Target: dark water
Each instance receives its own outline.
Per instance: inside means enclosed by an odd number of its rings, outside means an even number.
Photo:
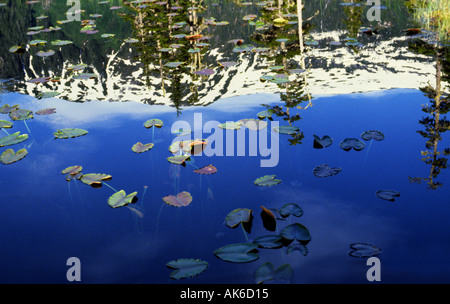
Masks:
[[[288,263],[295,273],[291,283],[366,283],[367,259],[349,256],[351,243],[367,243],[380,248],[381,283],[450,283],[448,204],[450,176],[446,166],[449,145],[446,94],[437,110],[433,92],[426,84],[447,86],[448,50],[417,38],[406,38],[400,30],[416,25],[404,5],[389,3],[382,16],[393,25],[376,37],[364,36],[358,29],[368,25],[363,9],[342,7],[335,0],[305,5],[304,18],[320,11],[305,34],[349,36],[356,34],[365,46],[358,48],[329,46],[327,39],[321,39],[318,46],[307,47],[305,63],[309,72],[291,76],[287,86],[258,81],[271,65],[287,65],[299,69],[298,29],[286,27],[267,36],[297,38],[285,51],[272,41],[259,44],[250,38],[255,29],[243,24],[242,17],[251,13],[274,19],[256,6],[238,6],[235,2],[203,3],[208,8],[200,15],[231,23],[202,30],[210,39],[201,64],[185,50],[178,55],[155,56],[155,33],[133,46],[121,43],[136,30],[126,22],[127,18],[89,1],[81,3],[86,12],[106,14],[96,22],[101,32],[114,32],[117,37],[108,42],[79,33],[79,22],[65,24],[48,39],[70,39],[74,42],[45,60],[29,54],[10,54],[8,48],[26,40],[27,28],[36,25],[35,18],[42,13],[51,15],[49,25],[61,19],[67,7],[50,1],[47,10],[36,3],[33,10],[18,2],[1,8],[2,22],[11,22],[14,11],[23,36],[7,34],[2,26],[3,91],[0,107],[7,104],[34,111],[55,107],[57,113],[24,121],[13,121],[13,128],[0,130],[3,136],[19,131],[30,136],[27,141],[0,150],[27,148],[28,156],[15,163],[1,166],[0,197],[1,283],[66,283],[67,259],[75,256],[81,260],[81,282],[86,283],[255,283],[254,273],[264,262],[271,262],[276,268]],[[183,120],[196,132],[211,120],[220,123],[253,117],[267,108],[275,110],[267,129],[256,132],[259,140],[264,133],[274,146],[270,133],[276,124],[298,126],[297,136],[279,134],[279,153],[272,149],[277,166],[261,167],[262,155],[230,156],[226,149],[236,151],[241,144],[235,135],[228,143],[224,134],[223,156],[196,155],[184,166],[168,163],[169,147],[174,139],[171,127]],[[285,247],[274,249],[259,248],[259,259],[249,263],[231,263],[218,259],[212,252],[225,245],[250,242],[261,236],[278,234],[288,225],[296,222],[303,224],[312,234],[305,257],[298,251],[288,254]],[[172,270],[165,265],[170,261],[185,258],[201,259],[209,263],[207,270],[192,278],[178,281],[169,278]],[[279,220],[275,231],[267,230],[261,217],[261,206],[278,209],[287,203],[295,203],[303,209],[303,216]],[[95,189],[76,180],[67,183],[61,170],[74,165],[83,165],[83,173],[105,173],[113,177],[100,188]],[[226,215],[237,208],[253,209],[252,231],[244,233],[241,227],[229,228],[224,223]],[[362,151],[344,151],[338,144],[346,138],[359,138],[366,130],[381,130],[386,137],[380,141],[367,141]],[[244,38],[254,45],[270,45],[273,55],[237,54],[227,40]],[[124,189],[126,193],[137,191],[137,203],[114,209],[108,206],[108,199],[115,191]],[[98,79],[76,80],[64,72],[68,65],[86,63]],[[188,191],[194,198],[189,206],[176,208],[165,204],[162,197]],[[90,132],[85,136],[68,139],[54,139],[53,133],[60,128],[82,128]],[[338,175],[322,178],[314,176],[313,169],[323,164],[343,168]],[[155,62],[185,61],[193,67],[173,70],[160,66],[146,73],[145,66],[154,66]],[[273,174],[283,182],[271,187],[258,187],[253,182],[259,177]],[[332,145],[323,149],[313,148],[313,135],[333,137]],[[385,189],[401,192],[394,202],[379,199],[374,192]],[[59,83],[27,84],[28,79],[42,76],[63,77]],[[130,147],[139,142],[156,144],[152,150],[138,155]],[[215,74],[201,80],[191,71],[214,66]],[[192,171],[212,163],[218,170],[214,175],[200,175]],[[161,129],[146,129],[142,124],[153,117],[165,122]],[[62,94],[54,98],[37,99],[41,91],[57,91]],[[215,60],[237,62],[236,67],[218,69]],[[167,33],[163,31],[161,41],[167,43]],[[6,113],[0,119],[12,121]]]

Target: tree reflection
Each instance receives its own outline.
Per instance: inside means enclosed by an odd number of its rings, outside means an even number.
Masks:
[[[417,132],[426,139],[425,150],[421,152],[423,161],[430,166],[430,171],[428,177],[409,177],[410,182],[420,183],[425,180],[430,189],[436,189],[443,184],[436,180],[442,169],[446,169],[448,158],[446,158],[450,153],[450,148],[446,147],[443,149],[438,147],[439,143],[442,139],[442,134],[449,130],[450,126],[450,122],[445,115],[450,109],[449,97],[442,87],[443,78],[450,75],[448,68],[449,58],[449,49],[433,45],[417,39],[411,46],[412,50],[421,53],[434,54],[436,61],[436,83],[434,88],[429,84],[425,87],[420,89],[430,100],[430,104],[423,106],[422,111],[429,115],[424,117],[418,122],[425,127]]]

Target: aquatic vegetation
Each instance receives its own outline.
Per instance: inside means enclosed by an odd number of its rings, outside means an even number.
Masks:
[[[382,250],[376,246],[364,243],[355,243],[350,245],[351,251],[350,249],[349,255],[353,257],[362,258],[368,258],[379,254]]]
[[[356,138],[346,138],[340,143],[340,147],[344,150],[347,151],[351,151],[349,150],[353,149],[356,151],[362,151],[360,150],[364,149],[365,145],[363,142]]]
[[[166,264],[166,266],[175,270],[170,274],[170,278],[178,280],[179,279],[189,278],[198,275],[203,272],[208,268],[208,262],[198,259],[179,259],[177,260],[171,261]]]
[[[213,252],[215,256],[224,261],[236,263],[245,263],[254,261],[259,259],[259,255],[254,252],[260,245],[253,243],[237,243],[235,244],[226,245],[217,249]]]
[[[84,174],[78,179],[85,184],[89,185],[94,188],[98,188],[102,186],[102,181],[107,181],[112,179],[112,176],[108,174],[98,173],[91,173],[87,174]]]
[[[132,146],[132,151],[136,153],[142,153],[151,150],[154,146],[154,144],[152,143],[142,144],[140,141]]]
[[[12,145],[23,142],[24,141],[28,139],[28,134],[20,134],[20,131],[19,131],[12,134],[2,138],[0,138],[0,147],[3,147]]]
[[[327,165],[328,164],[323,164],[314,168],[313,173],[316,177],[328,177],[333,176],[341,172],[342,170],[342,168],[332,168]]]
[[[232,211],[227,215],[225,219],[225,223],[228,227],[233,228],[237,227],[239,225],[244,222],[248,222],[251,221],[252,217],[252,211],[251,209],[243,208],[239,208]]]
[[[153,127],[154,126],[158,128],[161,128],[163,125],[163,121],[159,119],[151,119],[149,120],[148,120],[144,123],[144,127],[148,129]]]
[[[296,134],[300,129],[298,127],[292,126],[277,126],[279,127],[274,127],[274,131],[281,134],[290,135]]]
[[[56,112],[56,108],[48,108],[40,110],[39,110],[34,113],[37,115],[48,115],[55,114]]]
[[[167,204],[171,206],[178,207],[183,207],[187,206],[191,203],[193,199],[190,193],[185,191],[182,192],[177,194],[176,196],[172,195],[167,196],[163,197],[163,201]]]
[[[284,281],[288,283],[292,281],[294,273],[292,267],[288,264],[284,264],[276,269],[271,262],[266,262],[259,267],[256,271],[254,275],[256,284],[260,284],[269,281]]]
[[[0,161],[1,163],[6,165],[14,163],[22,159],[26,156],[27,156],[28,152],[26,149],[21,149],[16,152],[15,153],[13,149],[6,149],[0,156]]]
[[[309,242],[311,240],[311,236],[309,230],[303,225],[299,223],[294,223],[285,227],[280,233],[280,235],[284,238],[288,240],[297,240],[301,243],[305,244]]]
[[[267,187],[276,185],[281,183],[282,182],[280,179],[276,179],[276,175],[266,175],[264,176],[259,178],[254,181],[254,183],[255,185],[260,186]]]
[[[370,131],[365,131],[365,132],[361,134],[361,138],[367,141],[373,139],[377,140],[375,141],[380,141],[384,139],[385,137],[385,136],[381,131],[375,130],[368,130]]]
[[[61,129],[57,130],[54,134],[55,138],[63,139],[79,137],[88,134],[88,131],[84,130],[85,129],[73,128],[69,128],[65,129]]]
[[[260,248],[272,249],[279,248],[283,246],[284,245],[283,241],[283,237],[278,235],[269,235],[265,236],[259,237],[253,240],[253,243],[258,244]]]
[[[303,215],[303,211],[297,204],[293,203],[288,203],[284,205],[279,209],[279,214],[284,218],[288,217],[288,216],[292,215],[296,217],[299,217]]]
[[[398,191],[390,190],[379,190],[376,192],[376,196],[384,200],[393,201],[395,200],[395,198],[400,196],[400,194]]]
[[[199,174],[206,175],[215,174],[217,172],[217,168],[211,164],[206,166],[193,171],[194,172]]]
[[[124,190],[120,190],[109,197],[108,201],[108,205],[113,208],[117,208],[125,206],[132,203],[134,199],[138,192],[134,192],[127,195],[125,191]]]
[[[326,135],[321,138],[319,136],[315,135],[312,136],[314,136],[313,147],[316,149],[320,149],[325,148],[329,146],[333,143],[333,139],[330,136]]]

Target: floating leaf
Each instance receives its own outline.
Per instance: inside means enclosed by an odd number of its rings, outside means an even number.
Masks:
[[[181,65],[185,63],[183,62],[169,62],[164,65],[167,67],[172,68],[176,68]]]
[[[297,243],[293,243],[287,247],[286,253],[289,254],[295,251],[300,251],[303,256],[306,256],[308,254],[308,250],[306,246],[303,244]]]
[[[231,228],[235,228],[237,226],[242,222],[249,222],[251,219],[252,210],[250,209],[242,208],[238,208],[229,213],[226,217],[225,222],[226,225]]]
[[[264,228],[270,231],[275,231],[276,229],[276,218],[272,211],[268,209],[263,206],[261,206],[262,211],[261,212],[261,217],[263,224]]]
[[[361,134],[361,138],[367,141],[373,139],[377,140],[375,141],[380,141],[384,139],[385,138],[384,134],[380,131],[376,130],[368,130],[370,131],[365,131],[365,132]]]
[[[167,160],[171,163],[179,165],[184,165],[186,160],[187,160],[191,157],[188,155],[175,155],[177,156],[168,157]]]
[[[15,151],[11,149],[7,149],[1,154],[0,158],[0,162],[6,165],[9,164],[11,164],[20,160],[24,158],[28,153],[26,149],[21,149],[16,152],[13,152]]]
[[[45,83],[51,80],[51,77],[38,77],[40,78],[36,78],[28,80],[27,82],[32,83],[40,84],[41,83]]]
[[[108,201],[108,205],[113,208],[116,208],[125,206],[133,202],[134,199],[138,192],[134,192],[127,195],[126,194],[124,190],[120,190],[109,197]]]
[[[10,118],[13,120],[18,121],[22,121],[30,119],[33,119],[33,112],[29,110],[23,109],[18,109],[9,113]]]
[[[136,153],[142,153],[148,151],[154,147],[154,144],[152,143],[145,144],[145,145],[140,142],[138,142],[132,146],[132,151]]]
[[[20,106],[19,105],[9,106],[9,104],[7,104],[3,105],[0,109],[0,113],[3,114],[8,114],[20,108]]]
[[[95,74],[91,73],[81,73],[79,74],[74,76],[71,78],[78,80],[84,80],[95,79],[98,77]]]
[[[115,37],[115,34],[105,33],[106,34],[102,34],[101,37],[104,38],[111,38]]]
[[[230,67],[238,64],[236,63],[238,62],[218,62],[218,65],[222,68]]]
[[[177,136],[184,136],[190,134],[192,131],[190,129],[186,130],[179,128],[181,129],[175,130],[173,130],[172,133],[173,134]]]
[[[19,131],[12,134],[2,138],[0,138],[0,147],[2,147],[16,144],[24,141],[28,139],[28,134],[24,134],[20,135],[20,131]]]
[[[253,240],[253,243],[260,245],[258,246],[260,247],[268,249],[278,248],[283,246],[283,242],[282,241],[283,239],[284,238],[278,235],[267,235],[269,236],[265,236],[259,237]]]
[[[259,247],[259,245],[254,243],[239,243],[235,244],[227,245],[217,249],[213,252],[217,257],[225,261],[238,263],[242,263],[251,262],[256,260],[260,257],[257,253],[251,252]]]
[[[161,128],[163,125],[163,121],[159,119],[149,119],[151,120],[147,120],[144,124],[145,128],[152,128],[154,126],[158,128]]]
[[[91,173],[89,174],[84,174],[80,177],[80,181],[84,183],[85,184],[89,185],[94,188],[97,188],[102,187],[102,181],[112,180],[112,176],[107,174],[95,173]]]
[[[177,196],[171,195],[163,197],[163,201],[167,204],[176,207],[181,207],[188,206],[192,201],[192,197],[190,193],[185,191],[182,192],[177,194]]]
[[[54,55],[55,53],[55,51],[51,50],[47,50],[49,51],[40,51],[36,53],[36,56],[43,57],[49,57]]]
[[[238,120],[237,122],[228,122],[220,124],[219,125],[218,127],[222,129],[235,130],[237,130],[241,128],[241,124]]]
[[[208,266],[208,262],[198,259],[179,259],[177,260],[171,261],[166,264],[167,267],[175,269],[170,275],[171,278],[176,280],[186,278],[193,277],[201,273],[206,270]]]
[[[56,41],[52,41],[51,44],[55,46],[63,46],[71,44],[73,44],[73,42],[68,40],[54,40]]]
[[[198,71],[192,73],[195,74],[204,76],[208,76],[211,75],[215,73],[213,70],[209,69],[205,69]]]
[[[4,120],[0,120],[0,129],[3,128],[12,128],[13,124],[14,123]]]
[[[260,120],[254,119],[242,119],[238,121],[241,125],[251,130],[256,131],[262,130],[266,128],[268,125],[267,121]]]
[[[36,112],[35,113],[35,114],[40,115],[48,115],[56,113],[56,108],[46,108],[48,109],[43,109]]]
[[[255,273],[255,281],[258,285],[266,281],[275,280],[281,280],[285,281],[289,283],[292,281],[294,273],[292,267],[288,264],[284,264],[277,268],[276,270],[271,262],[266,262],[257,269]]]
[[[381,249],[375,246],[369,244],[363,243],[355,243],[350,245],[351,250],[348,254],[353,257],[364,258],[368,258],[374,256],[378,254],[382,251]]]
[[[326,135],[321,138],[316,135],[313,135],[314,137],[313,147],[317,149],[320,149],[325,148],[331,145],[333,141],[333,140],[330,136]]]
[[[275,179],[276,175],[266,175],[264,176],[259,178],[254,181],[254,184],[260,186],[273,186],[278,184],[281,183],[281,180],[277,179]]]
[[[271,109],[267,109],[269,110],[262,111],[257,114],[258,118],[261,119],[267,118],[271,118],[272,114],[273,116],[274,111]]]
[[[38,99],[42,99],[55,97],[61,94],[62,93],[56,92],[40,92],[38,95]]]
[[[274,131],[281,134],[290,135],[296,134],[299,130],[299,128],[294,126],[277,126],[279,127],[274,127]]]
[[[311,240],[311,236],[309,231],[306,227],[299,223],[295,223],[287,226],[281,231],[280,235],[286,239],[289,240],[297,240],[301,242],[308,242]]]
[[[317,177],[329,177],[337,174],[341,172],[342,170],[342,168],[330,168],[327,164],[323,164],[319,166],[318,165],[315,169],[314,167],[313,174]]]
[[[194,170],[194,172],[199,174],[208,175],[213,174],[217,172],[217,168],[211,164],[196,170]]]
[[[293,203],[288,203],[281,207],[279,211],[280,215],[285,218],[289,216],[290,215],[292,215],[296,217],[299,217],[303,215],[303,211],[297,204]]]
[[[376,195],[380,198],[384,200],[393,201],[395,200],[395,197],[399,197],[400,195],[401,194],[397,191],[391,190],[380,190],[376,192]]]
[[[60,172],[62,173],[60,174],[65,174],[76,175],[82,171],[83,167],[79,165],[75,165],[77,166],[72,166],[68,167]]]
[[[85,129],[72,128],[69,128],[65,129],[60,129],[53,133],[56,138],[64,139],[71,138],[79,137],[88,134],[88,131],[84,130]]]
[[[364,149],[365,145],[363,142],[358,139],[354,138],[346,138],[340,143],[340,147],[344,150],[346,151],[350,151],[352,148],[357,151]]]

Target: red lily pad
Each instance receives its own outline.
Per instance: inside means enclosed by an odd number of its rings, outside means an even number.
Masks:
[[[211,164],[209,165],[193,171],[196,173],[206,175],[213,174],[217,172],[217,168]]]

